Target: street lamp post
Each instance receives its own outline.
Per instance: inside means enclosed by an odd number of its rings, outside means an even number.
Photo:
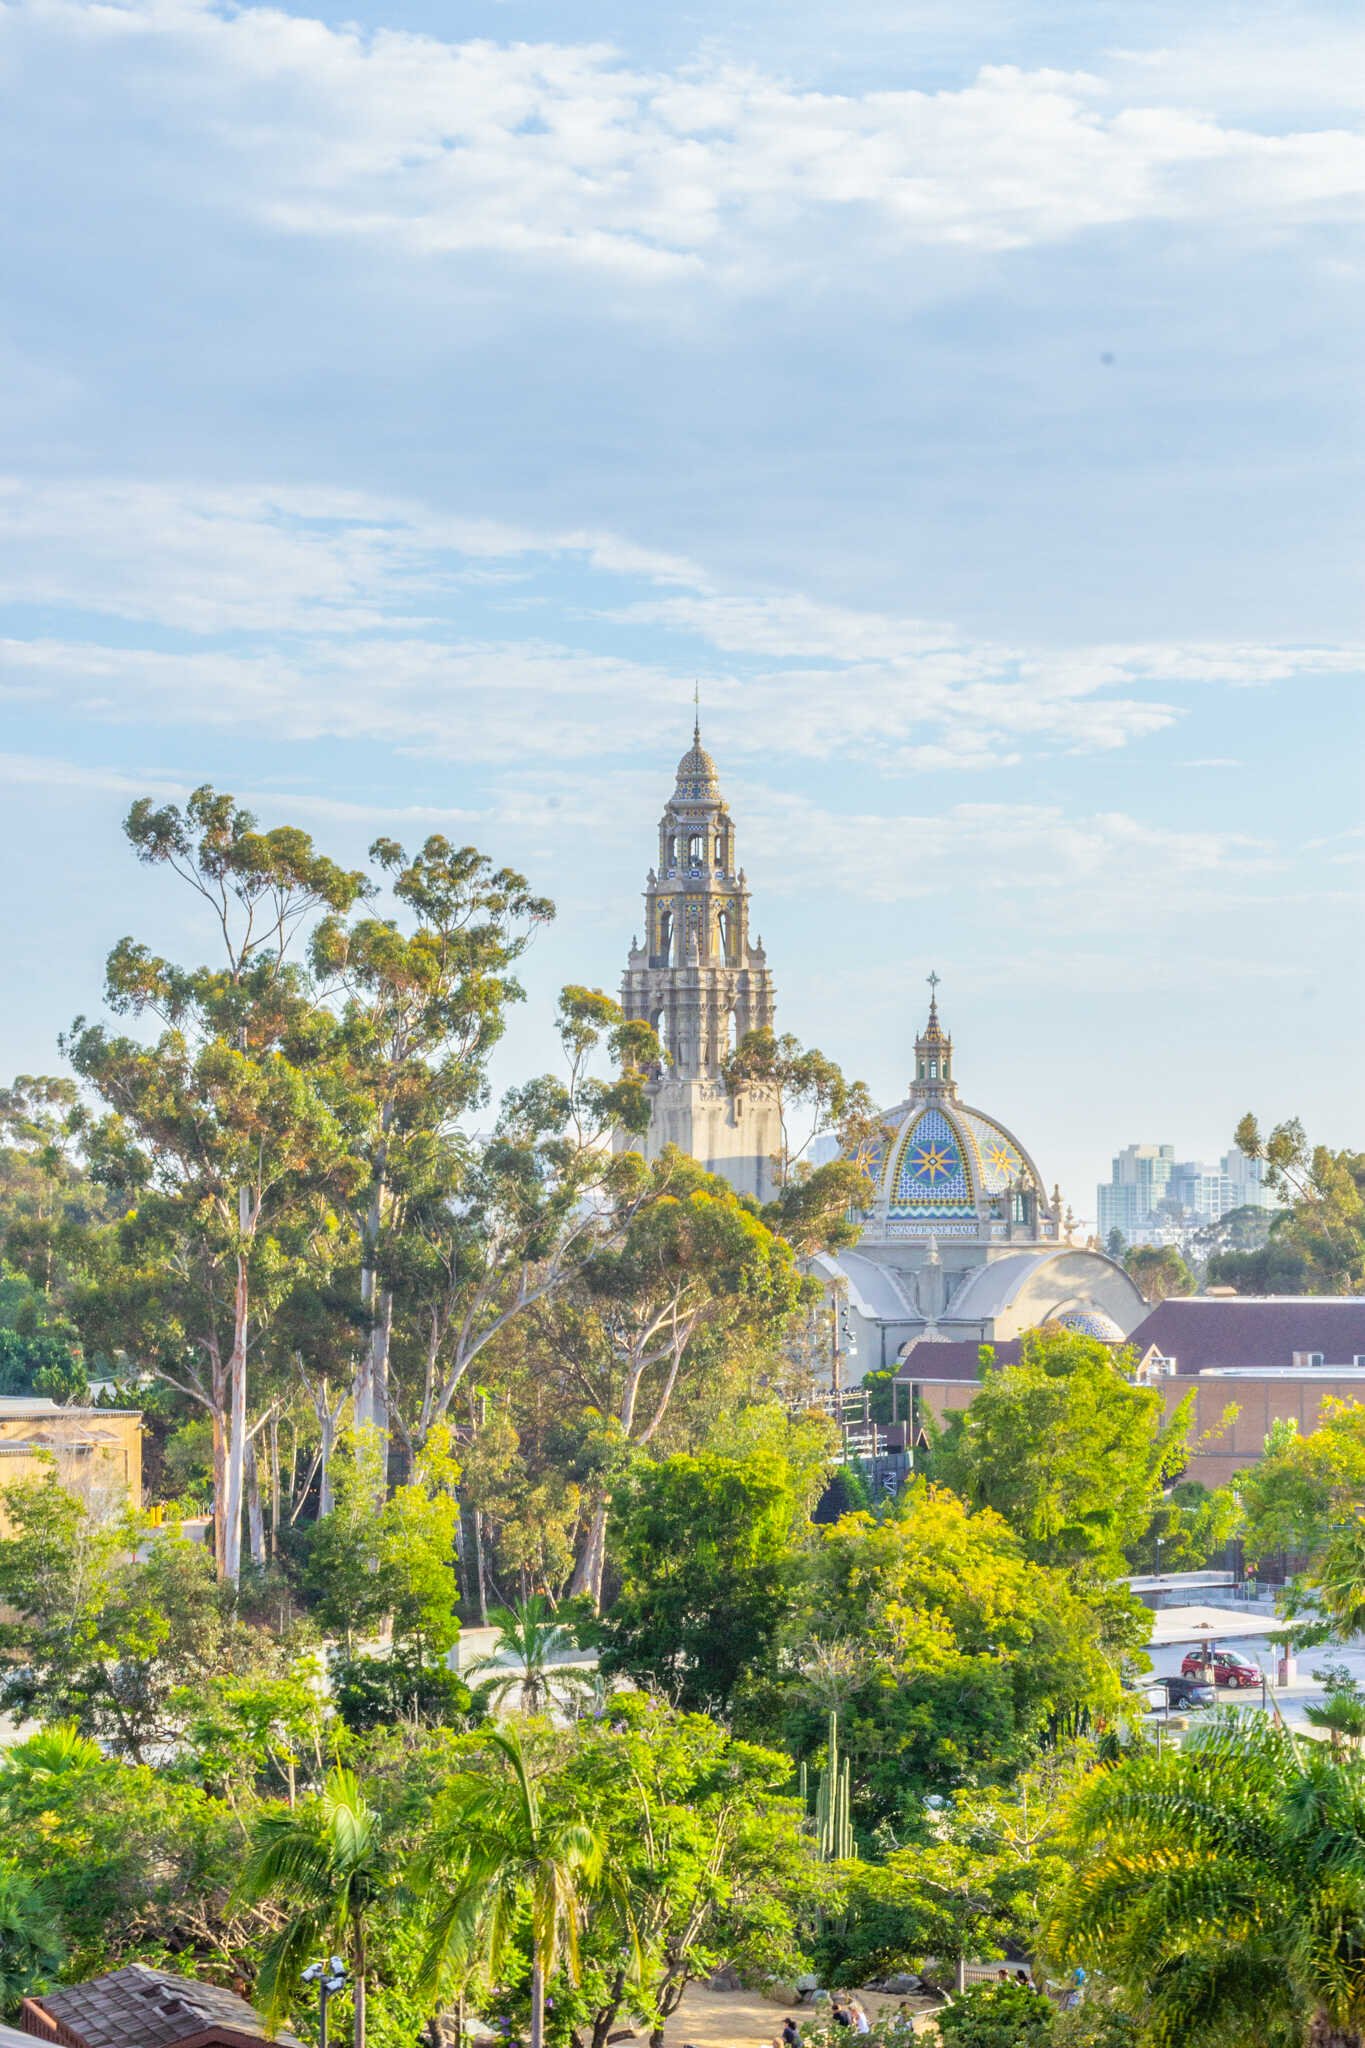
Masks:
[[[302,1971],[302,1981],[317,1984],[319,1996],[320,2023],[319,2040],[320,2048],[329,2048],[328,2009],[330,1998],[345,1988],[347,1976],[346,1967],[342,1958],[334,1955],[314,1962]]]

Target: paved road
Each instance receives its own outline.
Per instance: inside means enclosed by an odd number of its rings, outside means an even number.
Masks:
[[[1296,1654],[1296,1678],[1288,1687],[1274,1686],[1281,1646],[1271,1637],[1251,1637],[1227,1643],[1226,1647],[1267,1675],[1285,1720],[1292,1725],[1306,1725],[1304,1706],[1325,1697],[1323,1683],[1312,1675],[1323,1668],[1329,1663],[1347,1666],[1359,1683],[1365,1686],[1365,1641],[1344,1645],[1329,1645]],[[1151,1653],[1153,1676],[1178,1675],[1182,1659],[1192,1644],[1154,1649]],[[1245,1707],[1260,1706],[1261,1692],[1219,1687],[1219,1698]]]

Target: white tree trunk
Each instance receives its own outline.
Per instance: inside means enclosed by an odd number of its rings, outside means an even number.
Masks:
[[[247,1439],[244,1461],[247,1519],[250,1555],[256,1568],[264,1568],[266,1556],[264,1522],[258,1460],[256,1449],[256,1440],[254,1436]]]
[[[239,1583],[246,1437],[246,1378],[249,1295],[247,1262],[244,1250],[238,1254],[234,1307],[234,1339],[228,1374],[229,1407],[227,1441],[225,1497],[223,1504],[223,1577],[234,1586]],[[248,1200],[244,1191],[240,1199],[244,1211]]]

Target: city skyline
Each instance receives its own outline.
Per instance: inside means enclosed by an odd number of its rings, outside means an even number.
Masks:
[[[97,1006],[103,955],[127,931],[185,958],[208,946],[187,904],[120,845],[128,802],[212,782],[352,861],[376,835],[445,831],[521,868],[561,909],[525,961],[528,994],[494,1063],[498,1086],[553,1062],[552,997],[570,979],[618,990],[662,810],[699,696],[776,986],[777,1020],[897,1101],[936,970],[965,1098],[1000,1113],[1083,1215],[1115,1150],[1154,1131],[1191,1159],[1223,1155],[1242,1112],[1301,1117],[1315,1140],[1365,1147],[1358,1059],[1362,923],[1359,315],[1365,29],[1344,7],[1213,6],[1195,28],[1175,5],[936,10],[855,0],[834,32],[811,6],[651,15],[509,0],[449,13],[420,0],[226,11],[194,0],[32,0],[0,10],[0,57],[11,85],[0,399],[0,684],[7,963],[21,996],[0,1027],[5,1071],[52,1069],[57,1031]]]

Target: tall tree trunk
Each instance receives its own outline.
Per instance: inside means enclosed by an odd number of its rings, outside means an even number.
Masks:
[[[388,1439],[388,1366],[392,1320],[392,1293],[380,1281],[379,1262],[388,1193],[387,1165],[388,1143],[394,1114],[392,1102],[385,1102],[381,1114],[381,1136],[374,1163],[370,1197],[362,1223],[360,1292],[362,1306],[370,1320],[368,1340],[358,1363],[354,1388],[355,1420],[358,1427],[373,1425]]]
[[[220,1376],[215,1365],[214,1378],[214,1406],[212,1412],[212,1452],[214,1524],[213,1533],[215,1572],[220,1583],[226,1576],[227,1429],[225,1389],[220,1383]]]
[[[330,1403],[329,1391],[324,1381],[322,1392],[322,1399],[317,1408],[320,1434],[318,1520],[325,1518],[333,1510],[334,1498],[331,1477],[331,1464],[335,1443],[335,1415]]]
[[[263,1510],[255,1435],[247,1439],[244,1456],[244,1470],[249,1546],[252,1562],[259,1569],[264,1567],[266,1557]]]
[[[269,1553],[272,1559],[277,1556],[281,1507],[281,1481],[277,1415],[272,1413],[268,1426],[269,1438],[269,1481],[270,1527]]]
[[[605,1543],[609,1512],[609,1501],[604,1497],[594,1510],[591,1522],[578,1557],[569,1590],[569,1598],[586,1595],[591,1598],[595,1611],[600,1605],[605,1553]]]
[[[367,1955],[363,1920],[357,1914],[353,1919],[352,1955],[353,1959],[353,2048],[366,2048],[366,1985]]]
[[[394,1305],[392,1288],[384,1287],[379,1291],[376,1319],[370,1338],[369,1388],[371,1409],[371,1420],[383,1439],[386,1477],[390,1430],[389,1364]]]
[[[545,1984],[543,1968],[538,1958],[532,1966],[530,2048],[543,2048],[544,2036]]]
[[[246,1366],[249,1302],[249,1280],[245,1251],[239,1251],[236,1264],[233,1349],[229,1363],[229,1405],[226,1485],[224,1507],[223,1577],[235,1586],[240,1580],[241,1530],[246,1439]],[[238,1198],[243,1234],[248,1218],[248,1197],[244,1189]]]
[[[481,1511],[475,1507],[473,1514],[475,1578],[475,1605],[478,1627],[488,1627],[488,1589],[483,1520]]]

